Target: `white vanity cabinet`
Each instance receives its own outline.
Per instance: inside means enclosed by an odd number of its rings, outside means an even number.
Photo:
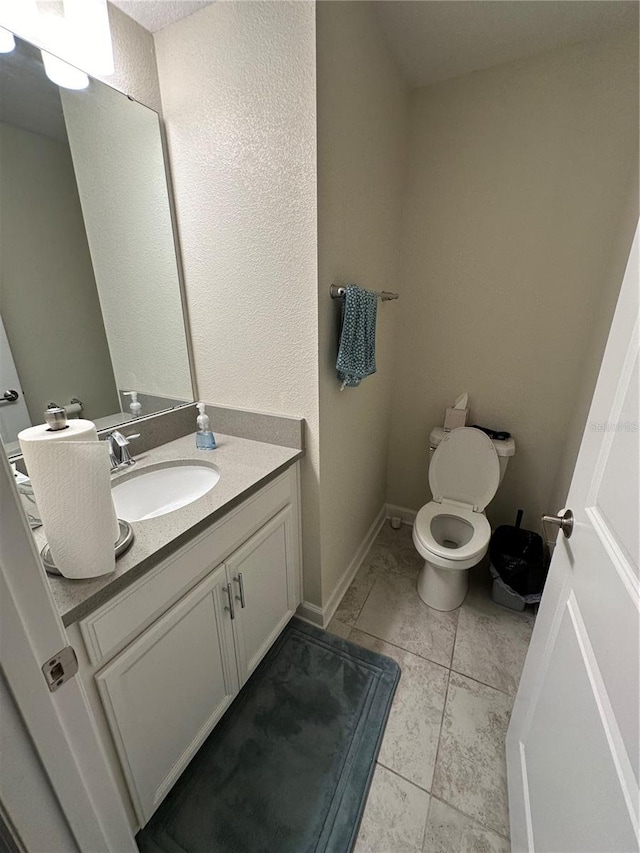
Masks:
[[[288,561],[294,553],[294,537],[292,508],[287,506],[226,561],[227,572],[234,598],[234,612],[233,627],[239,680],[242,685],[253,671],[293,614],[290,601]],[[278,566],[278,571],[268,568]]]
[[[135,813],[134,829],[145,824],[294,613],[300,601],[300,557],[297,466],[293,466],[198,537],[78,624],[84,643],[79,655],[81,676],[96,715],[96,721],[123,793],[129,797]]]
[[[232,701],[238,690],[238,680],[233,658],[233,634],[222,601],[226,587],[226,572],[223,564],[162,616],[97,675],[96,680],[111,730],[136,809],[148,819],[177,779],[193,753],[201,744]]]

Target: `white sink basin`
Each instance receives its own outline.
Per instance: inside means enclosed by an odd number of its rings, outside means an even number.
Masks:
[[[203,496],[215,486],[220,477],[220,473],[214,466],[196,465],[177,465],[150,469],[116,484],[111,488],[117,515],[121,519],[131,522],[154,518],[174,511],[185,506]]]

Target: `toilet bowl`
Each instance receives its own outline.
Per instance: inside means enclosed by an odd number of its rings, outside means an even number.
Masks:
[[[418,593],[424,602],[435,609],[446,611],[453,610],[461,604],[467,594],[469,569],[479,563],[487,552],[491,533],[490,525],[484,513],[485,508],[493,498],[501,481],[508,459],[515,451],[514,439],[509,439],[496,449],[496,442],[478,429],[463,427],[447,433],[441,430],[434,430],[431,435],[431,446],[435,448],[429,471],[429,482],[434,499],[419,510],[413,528],[413,543],[425,562],[418,579]]]

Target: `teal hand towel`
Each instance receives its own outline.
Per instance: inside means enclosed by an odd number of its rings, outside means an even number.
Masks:
[[[376,372],[375,351],[375,335],[378,297],[376,293],[362,289],[354,285],[350,285],[345,288],[342,323],[338,355],[336,366],[338,378],[342,384],[341,388],[358,386],[363,378]]]

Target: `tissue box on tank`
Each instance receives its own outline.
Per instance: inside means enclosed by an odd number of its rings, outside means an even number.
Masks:
[[[468,408],[460,409],[447,407],[445,413],[444,428],[447,432],[457,428],[466,426],[468,418],[469,410]]]

